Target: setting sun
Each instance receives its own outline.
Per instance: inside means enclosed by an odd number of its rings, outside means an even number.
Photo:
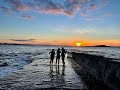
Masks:
[[[76,46],[81,46],[81,44],[82,43],[78,42],[77,41]]]

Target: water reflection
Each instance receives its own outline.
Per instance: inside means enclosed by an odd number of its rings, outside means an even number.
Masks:
[[[63,66],[62,69],[62,74],[64,77],[65,73],[65,66]]]
[[[50,74],[55,74],[57,77],[57,75],[61,75],[62,76],[63,75],[64,77],[65,73],[65,66],[61,66],[57,65],[53,66],[54,65],[50,65],[50,73],[48,74],[52,75]],[[55,71],[54,69],[55,67]]]
[[[65,77],[65,66],[61,66],[60,64],[60,66],[58,65],[52,66],[54,65],[50,65],[50,73],[49,74],[51,82],[50,80],[51,84],[51,86],[54,87],[60,87],[58,86],[63,87],[64,87],[65,84],[66,86]]]

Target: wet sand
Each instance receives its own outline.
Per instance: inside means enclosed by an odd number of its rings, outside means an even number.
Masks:
[[[0,78],[0,89],[18,90],[35,89],[47,89],[60,90],[77,89],[79,90],[83,89],[87,89],[86,85],[83,82],[80,76],[76,74],[75,70],[73,69],[72,64],[70,60],[66,58],[65,60],[66,64],[66,68],[65,66],[64,68],[61,62],[61,60],[59,66],[55,64],[55,61],[53,65],[54,66],[49,65],[49,59],[45,59],[43,58],[36,60],[32,62],[32,63],[25,66],[24,66],[23,70],[14,71],[14,72],[9,75],[4,77],[5,78]]]

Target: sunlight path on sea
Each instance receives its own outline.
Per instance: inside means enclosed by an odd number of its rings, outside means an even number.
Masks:
[[[66,68],[65,66],[64,68],[62,64],[60,60],[60,66],[56,65],[55,60],[54,59],[54,63],[53,66],[49,65],[49,57],[48,59],[46,58],[41,58],[39,59],[38,59],[34,61],[30,64],[26,65],[23,70],[19,70],[14,72],[10,75],[2,79],[1,78],[0,84],[1,88],[6,88],[10,87],[8,88],[12,90],[15,89],[19,90],[23,89],[21,90],[28,89],[51,89],[49,88],[56,89],[61,89],[59,90],[66,89],[87,89],[87,88],[83,83],[80,76],[76,74],[73,68],[72,69],[72,64],[70,60],[66,58],[65,60],[66,64]]]

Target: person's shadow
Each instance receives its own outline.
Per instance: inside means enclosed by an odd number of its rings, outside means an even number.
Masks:
[[[50,73],[48,74],[52,75],[54,71],[53,70],[53,65],[50,65]]]
[[[56,76],[60,75],[60,70],[59,65],[56,65]]]
[[[49,74],[53,75],[54,71],[56,76],[60,75],[64,76],[65,74],[65,66],[62,66],[62,70],[60,72],[60,66],[58,65],[55,66],[55,69],[56,71],[53,70],[54,66],[53,68],[53,65],[50,65],[50,73]]]
[[[65,76],[64,78],[65,74],[65,66],[62,66],[62,67],[58,65],[55,66],[55,67],[52,65],[50,65],[50,74],[49,72],[50,78],[50,82],[51,86],[60,85],[62,88],[65,84],[66,86]],[[56,70],[53,69],[54,67],[55,69]]]
[[[65,66],[63,66],[62,69],[62,74],[60,74],[64,76],[65,74]]]

